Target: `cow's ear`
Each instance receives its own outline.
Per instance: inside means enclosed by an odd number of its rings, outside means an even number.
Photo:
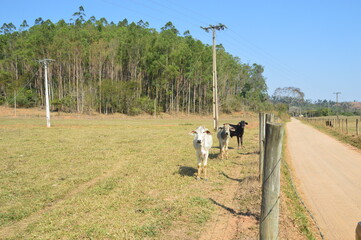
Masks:
[[[196,131],[192,130],[194,131],[189,132],[189,135],[195,135],[196,133]]]
[[[248,122],[245,122],[246,125],[248,125]]]
[[[208,130],[207,130],[204,132],[208,134],[211,135],[211,132]]]
[[[218,127],[218,130],[222,129],[222,127]]]

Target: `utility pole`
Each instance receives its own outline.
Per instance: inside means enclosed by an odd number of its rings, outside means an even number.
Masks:
[[[340,92],[335,92],[332,94],[336,94],[336,104],[338,104],[338,95],[342,93]]]
[[[47,126],[49,129],[51,125],[50,122],[50,114],[49,99],[48,82],[47,75],[48,67],[48,63],[56,60],[50,59],[43,59],[38,61],[44,65],[45,72],[44,70],[45,80],[45,91],[46,109],[46,114]]]
[[[214,130],[217,130],[218,128],[218,98],[217,83],[216,56],[216,30],[223,30],[228,27],[222,24],[219,24],[215,26],[213,25],[209,25],[209,27],[200,27],[207,32],[209,32],[209,30],[212,30],[213,36],[213,112],[214,126]]]
[[[333,94],[337,95],[336,96],[336,106],[337,108],[338,104],[338,95],[342,93],[340,92],[334,92]],[[336,110],[337,118],[338,120],[338,110],[336,107]]]

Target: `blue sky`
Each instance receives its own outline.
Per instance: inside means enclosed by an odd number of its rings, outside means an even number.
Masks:
[[[299,87],[305,94],[305,98],[313,100],[322,99],[335,100],[335,92],[340,92],[339,101],[361,101],[361,0],[304,0],[300,1],[292,0],[256,0],[252,1],[236,0],[229,1],[179,0],[68,0],[56,1],[34,0],[17,0],[7,1],[3,0],[0,9],[0,24],[12,22],[17,28],[25,19],[31,27],[36,18],[41,17],[56,22],[62,19],[68,21],[80,6],[84,7],[87,18],[94,16],[98,19],[104,17],[109,21],[117,22],[127,18],[129,22],[148,21],[151,27],[158,30],[170,20],[181,34],[188,29],[192,36],[207,44],[212,44],[211,33],[207,33],[199,27],[224,23],[229,29],[217,32],[217,43],[222,43],[228,53],[240,57],[242,62],[262,64],[265,69],[264,75],[267,79],[268,92],[271,96],[277,87]]]

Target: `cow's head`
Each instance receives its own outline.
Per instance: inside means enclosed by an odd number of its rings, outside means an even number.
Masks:
[[[229,123],[224,123],[222,127],[219,127],[219,131],[224,131],[225,135],[230,135],[230,131],[234,131],[236,130],[235,128],[230,126]]]
[[[237,124],[243,128],[246,126],[244,125],[248,125],[248,123],[242,120],[242,121]]]
[[[211,132],[206,128],[202,126],[199,126],[197,129],[190,132],[191,133],[189,134],[194,136],[194,139],[197,143],[202,144],[200,143],[204,142],[206,134],[207,135],[211,135]]]

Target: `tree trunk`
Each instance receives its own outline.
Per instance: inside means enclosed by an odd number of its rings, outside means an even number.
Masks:
[[[180,105],[179,97],[180,93],[179,92],[179,82],[181,81],[177,81],[176,86],[176,112],[179,113],[179,103]]]
[[[101,115],[102,111],[102,73],[101,69],[102,65],[103,64],[99,63],[99,112]]]
[[[191,114],[190,113],[191,98],[190,95],[191,97],[191,85],[189,81],[188,86],[188,94],[187,109],[187,115]]]
[[[193,113],[197,112],[196,111],[196,86],[193,86]]]

